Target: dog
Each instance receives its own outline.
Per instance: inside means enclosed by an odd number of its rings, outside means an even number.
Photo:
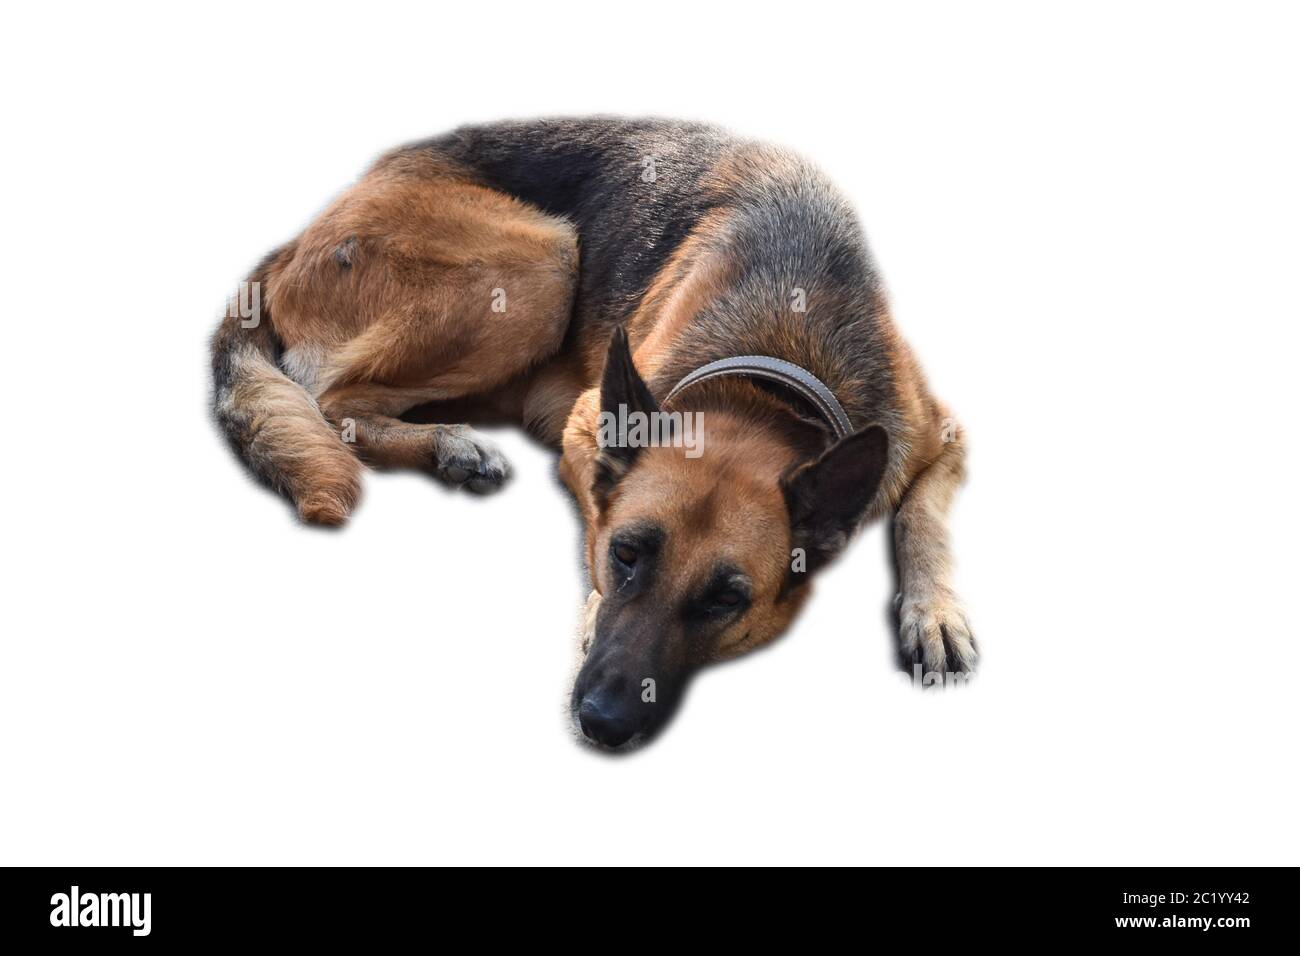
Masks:
[[[891,515],[899,587],[895,608],[902,665],[937,675],[969,675],[979,659],[975,638],[952,585],[946,515],[964,471],[965,433],[929,390],[916,361],[892,324],[881,282],[853,210],[825,177],[797,154],[691,122],[594,118],[512,122],[465,128],[386,153],[300,234],[261,261],[212,339],[215,417],[233,447],[258,477],[291,498],[303,522],[339,526],[357,505],[364,466],[418,469],[475,493],[492,491],[509,476],[507,461],[470,423],[509,419],[560,451],[559,473],[580,509],[591,587],[571,708],[583,735],[601,748],[625,748],[652,737],[668,720],[697,669],[765,645],[786,629],[809,594],[811,580],[868,520]],[[698,419],[696,442],[680,440]]]

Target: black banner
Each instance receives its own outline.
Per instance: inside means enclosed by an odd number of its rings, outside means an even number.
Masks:
[[[594,914],[604,934],[617,933],[620,919],[629,939],[651,939],[670,926],[699,923],[703,934],[773,941],[793,932],[808,943],[829,944],[847,932],[869,943],[913,934],[935,944],[1048,939],[1229,946],[1290,939],[1295,916],[1292,869],[890,869],[829,872],[813,877],[780,873],[711,875],[681,871],[597,876],[580,870],[567,874],[450,873],[429,869],[187,869],[5,869],[0,919],[5,937],[41,945],[74,944],[91,948],[260,942],[399,943],[436,931],[436,938],[451,940],[468,928],[491,939],[532,928],[551,938],[563,926],[580,936],[591,932]]]

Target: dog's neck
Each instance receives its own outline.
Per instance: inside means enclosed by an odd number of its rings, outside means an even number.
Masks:
[[[827,423],[795,393],[763,380],[744,377],[721,377],[703,381],[662,400],[663,407],[668,411],[700,412],[705,435],[720,432],[715,426],[710,433],[710,421],[728,424],[725,433],[749,437],[755,441],[760,436],[789,450],[790,464],[816,457],[835,440],[835,433]]]
[[[791,362],[766,355],[738,355],[713,361],[697,368],[679,380],[666,395],[664,401],[669,402],[683,391],[705,381],[726,377],[738,377],[778,385],[800,398],[830,429],[837,440],[847,437],[853,430],[849,417],[831,389],[809,371]]]

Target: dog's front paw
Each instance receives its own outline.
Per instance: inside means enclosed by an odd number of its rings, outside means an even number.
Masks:
[[[908,668],[920,663],[927,673],[972,673],[978,664],[978,648],[969,623],[957,597],[949,591],[936,591],[918,595],[903,595],[899,599],[900,649],[903,663]]]
[[[434,446],[432,467],[435,477],[450,484],[461,486],[478,493],[486,493],[498,489],[509,476],[510,470],[507,460],[495,445],[466,425],[445,425],[440,427]]]
[[[582,655],[586,655],[595,636],[596,621],[601,602],[601,594],[597,591],[592,589],[583,609],[580,626],[580,647]]]

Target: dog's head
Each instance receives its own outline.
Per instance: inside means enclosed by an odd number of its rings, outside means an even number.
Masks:
[[[707,412],[692,443],[677,441],[647,445],[646,437],[672,435],[683,423],[649,417],[660,409],[635,369],[625,335],[619,330],[611,342],[600,391],[602,421],[615,428],[577,435],[569,428],[562,472],[584,507],[590,574],[600,598],[585,660],[572,691],[573,713],[587,738],[609,748],[652,735],[670,719],[693,673],[706,664],[735,656],[771,641],[787,627],[807,593],[809,577],[840,551],[872,501],[886,467],[887,441],[884,429],[873,426],[841,440],[809,460],[794,445],[747,413]]]

